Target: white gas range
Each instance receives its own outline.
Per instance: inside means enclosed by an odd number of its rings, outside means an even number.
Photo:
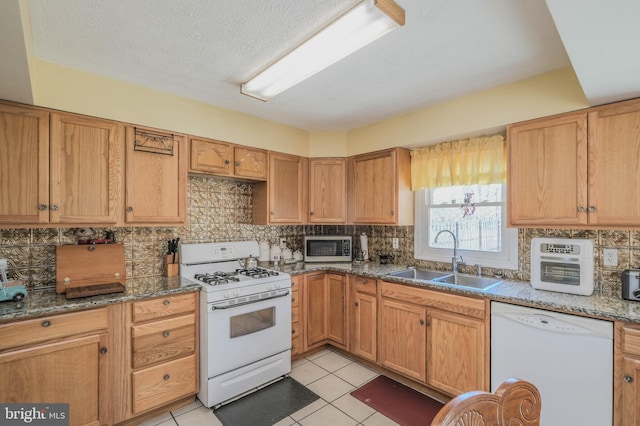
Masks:
[[[291,278],[288,274],[263,268],[244,268],[243,259],[260,255],[257,241],[236,242],[191,244],[182,244],[180,248],[180,276],[202,284],[200,303],[200,390],[197,396],[206,407],[215,406],[286,374],[291,371],[291,299],[290,295]]]

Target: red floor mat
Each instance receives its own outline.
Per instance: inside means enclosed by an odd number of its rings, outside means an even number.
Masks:
[[[351,395],[374,409],[389,418],[403,426],[424,426],[429,425],[437,413],[443,406],[443,404],[421,393],[391,379],[385,376],[379,376],[351,393]]]

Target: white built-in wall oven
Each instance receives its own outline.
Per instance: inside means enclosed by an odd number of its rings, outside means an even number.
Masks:
[[[290,372],[291,368],[291,279],[288,274],[262,268],[243,268],[241,259],[259,256],[258,242],[253,241],[219,243],[187,244],[181,245],[181,276],[202,283],[200,303],[200,388],[198,397],[205,406],[210,407],[222,404]]]

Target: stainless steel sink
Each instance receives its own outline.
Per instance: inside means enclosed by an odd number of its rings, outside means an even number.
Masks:
[[[467,275],[457,274],[453,274],[442,277],[433,279],[433,281],[437,282],[453,284],[455,285],[485,290],[502,283],[502,280],[493,279]]]
[[[412,268],[407,269],[399,271],[388,274],[388,275],[401,278],[432,281],[437,279],[446,277],[452,275],[452,274]]]

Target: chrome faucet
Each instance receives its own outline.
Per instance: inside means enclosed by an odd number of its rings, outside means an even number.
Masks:
[[[453,251],[452,264],[452,270],[455,274],[458,268],[458,264],[463,262],[462,256],[458,256],[457,250],[458,242],[456,235],[452,231],[448,230],[440,230],[436,235],[434,240],[437,244],[439,236],[443,233],[448,233],[452,236],[454,245]]]

